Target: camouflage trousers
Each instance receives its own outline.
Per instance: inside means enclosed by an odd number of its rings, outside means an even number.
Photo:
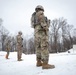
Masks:
[[[10,48],[6,48],[7,56],[9,56]]]
[[[21,45],[17,45],[17,56],[18,60],[22,58],[22,46]]]
[[[9,56],[9,50],[7,50],[7,56]]]
[[[45,32],[41,31],[42,32],[35,33],[35,43],[36,55],[37,60],[38,59],[42,59],[40,60],[48,62],[49,57],[48,44],[49,46],[48,39],[49,41],[47,34],[46,36]]]

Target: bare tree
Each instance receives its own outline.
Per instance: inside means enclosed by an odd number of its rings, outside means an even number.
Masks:
[[[66,27],[66,31],[67,35],[69,38],[68,37],[69,41],[69,45],[68,43],[70,49],[71,48],[73,47],[73,39],[71,34],[72,28],[73,30],[73,25],[69,25],[69,23]]]
[[[13,38],[11,35],[11,52],[17,51],[16,50],[16,40],[13,35]]]
[[[71,48],[72,46],[72,40],[71,31],[73,27],[73,25],[70,25],[68,24],[66,19],[62,19],[62,42],[63,46],[62,50],[65,51]]]
[[[28,47],[28,50],[30,54],[35,54],[35,50],[34,39],[32,38],[30,38],[28,42],[29,42],[28,45],[29,49]]]
[[[8,29],[7,31],[4,27],[2,27],[1,36],[2,48],[3,52],[4,50],[4,46],[5,40],[8,35],[9,31],[8,33]]]
[[[64,51],[65,49],[65,45],[66,47],[65,43],[66,31],[67,20],[63,18],[60,19],[60,24],[63,26],[61,27],[62,33],[62,45],[63,45],[61,50]]]
[[[76,27],[73,31],[73,44],[76,44]]]
[[[67,22],[67,20],[62,17],[62,18],[52,20],[50,30],[50,44],[51,48],[50,46],[50,52],[60,52],[65,51],[70,48],[71,48],[73,43],[71,33],[71,31],[73,27],[73,25],[69,25]]]
[[[27,54],[27,43],[25,38],[23,41],[23,53],[26,54]]]
[[[4,47],[5,40],[8,35],[8,33],[9,33],[7,29],[3,26],[2,25],[3,20],[0,18],[0,42],[3,52],[5,49],[5,45]]]
[[[54,19],[53,21],[52,19],[51,26],[51,35],[52,33],[51,38],[53,43],[51,44],[54,46],[52,46],[56,53],[57,51],[58,53],[58,46],[57,42],[58,44],[59,34],[59,29],[60,29],[62,25],[61,25],[59,20],[58,19]]]

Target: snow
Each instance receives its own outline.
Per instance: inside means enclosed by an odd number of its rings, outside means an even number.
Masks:
[[[49,60],[49,64],[54,64],[55,66],[55,68],[54,69],[50,69],[46,70],[48,69],[43,70],[42,67],[36,67],[36,56],[37,55],[33,54],[28,55],[22,54],[22,57],[23,61],[17,61],[17,53],[15,52],[10,52],[9,59],[5,59],[6,52],[0,51],[0,75],[76,75],[76,54],[75,50],[74,53],[72,48],[70,51],[69,49],[70,53],[66,52],[60,53],[50,54]]]

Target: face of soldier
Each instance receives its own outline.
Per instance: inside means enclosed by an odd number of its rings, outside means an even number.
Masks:
[[[37,12],[36,15],[39,21],[41,21],[41,20],[44,16],[44,12],[41,10]]]
[[[44,12],[42,11],[38,11],[36,14],[37,17],[41,16],[39,15],[44,15]]]
[[[22,33],[21,33],[18,35],[22,35]]]

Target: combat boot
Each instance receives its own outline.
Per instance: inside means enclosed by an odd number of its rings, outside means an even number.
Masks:
[[[47,62],[43,62],[42,67],[42,69],[52,69],[56,67],[53,65],[48,64]]]
[[[37,59],[36,67],[37,66],[38,67],[42,66],[42,64],[41,59]]]
[[[22,59],[18,59],[18,61],[24,61]]]
[[[5,58],[8,59],[8,55],[6,54]]]

